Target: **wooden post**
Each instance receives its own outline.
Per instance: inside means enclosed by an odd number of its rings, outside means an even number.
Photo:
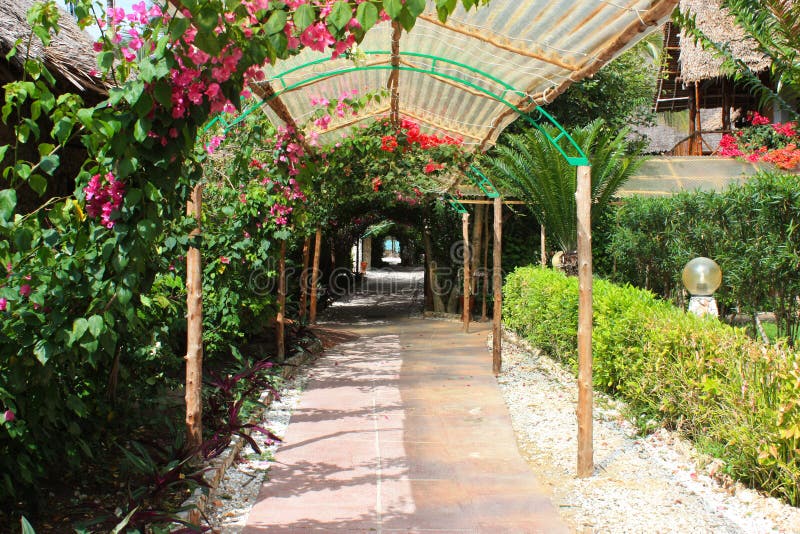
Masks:
[[[286,296],[286,240],[281,240],[278,274],[278,311],[276,323],[276,344],[277,353],[276,358],[278,363],[283,363],[285,356],[285,326]]]
[[[591,476],[594,470],[593,461],[593,423],[592,418],[593,406],[592,359],[592,269],[591,224],[591,169],[587,166],[578,166],[577,171],[577,189],[576,194],[577,214],[578,248],[579,304],[577,339],[578,345],[578,405],[577,409],[578,429],[578,444],[577,475],[582,478]]]
[[[468,333],[471,313],[470,305],[471,287],[471,265],[469,231],[469,213],[462,213],[462,220],[463,254],[463,331]]]
[[[308,272],[310,260],[310,237],[306,237],[303,246],[303,266],[300,281],[300,288],[301,290],[299,308],[299,316],[301,320],[305,318],[307,310],[308,292]]]
[[[488,228],[489,218],[488,208],[484,214],[483,261],[482,294],[482,306],[481,321],[485,323],[488,319],[487,314],[488,302],[487,304],[488,282],[488,264],[489,232]]]
[[[318,227],[316,231],[316,236],[314,254],[312,272],[310,298],[310,307],[309,320],[310,324],[316,324],[317,304],[317,287],[319,280],[319,268],[321,251],[322,233],[321,227]]]
[[[544,225],[541,225],[540,240],[541,241],[540,250],[541,255],[540,260],[542,269],[547,267],[546,239],[546,230]]]
[[[187,253],[187,352],[185,357],[186,363],[186,382],[185,389],[187,446],[189,450],[197,452],[202,442],[202,362],[203,356],[202,273],[200,249],[191,246]],[[190,199],[187,203],[187,214],[196,219],[196,226],[190,234],[190,238],[198,239],[201,235],[202,183],[194,187]]]
[[[502,332],[501,328],[502,308],[502,267],[501,263],[502,259],[502,201],[499,196],[494,199],[494,213],[493,228],[494,232],[493,255],[493,294],[494,298],[493,321],[493,372],[496,376],[500,374],[502,361],[501,358],[501,344]]]

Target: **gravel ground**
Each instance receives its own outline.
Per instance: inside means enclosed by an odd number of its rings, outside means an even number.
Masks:
[[[244,528],[248,514],[254,504],[263,481],[267,475],[273,456],[279,444],[261,447],[261,454],[257,453],[249,444],[245,444],[238,458],[226,472],[218,488],[210,495],[209,502],[205,512],[208,525],[212,527],[213,531],[228,534],[238,534]],[[269,429],[279,437],[283,437],[287,429],[292,411],[296,406],[313,370],[309,368],[298,369],[295,377],[285,383],[280,392],[280,400],[272,403],[264,413],[259,424]],[[255,437],[258,443],[264,442],[256,432]]]
[[[521,451],[552,494],[552,501],[573,531],[587,533],[690,532],[739,533],[800,532],[800,510],[719,477],[720,462],[702,456],[685,440],[676,434],[662,429],[646,437],[639,436],[634,426],[623,417],[624,405],[605,396],[596,394],[594,436],[596,475],[584,480],[575,477],[577,451],[576,428],[577,383],[569,370],[533,349],[509,332],[504,335],[503,368],[499,381],[509,408]]]

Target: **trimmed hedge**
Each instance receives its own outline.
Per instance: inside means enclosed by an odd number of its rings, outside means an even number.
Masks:
[[[796,506],[800,504],[800,354],[779,346],[764,346],[750,339],[742,329],[733,328],[713,319],[690,315],[644,290],[596,279],[594,284],[594,321],[593,344],[595,386],[624,399],[642,421],[652,420],[681,431],[696,442],[700,449],[725,461],[727,473],[735,478],[783,499]],[[577,343],[577,280],[551,270],[524,266],[510,274],[504,287],[504,323],[535,346],[575,368]]]

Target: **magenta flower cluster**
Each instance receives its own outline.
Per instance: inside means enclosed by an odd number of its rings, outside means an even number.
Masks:
[[[125,192],[124,184],[116,179],[113,174],[109,172],[103,177],[99,174],[94,175],[87,186],[83,190],[86,196],[86,211],[89,216],[95,218],[99,216],[103,225],[110,229],[114,227],[115,222],[112,218],[115,212],[121,208]]]

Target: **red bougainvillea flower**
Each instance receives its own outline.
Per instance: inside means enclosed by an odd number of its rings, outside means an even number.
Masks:
[[[374,178],[372,181],[372,187],[375,192],[379,191],[380,188],[382,184],[382,180],[378,177],[379,178]]]
[[[220,263],[224,264],[226,265],[230,263],[230,259],[224,256],[220,256],[219,259]]]
[[[14,412],[10,410],[6,410],[4,413],[4,418],[5,422],[10,422],[14,421],[16,417]]]
[[[393,152],[397,148],[398,144],[396,137],[391,135],[387,135],[382,137],[382,142],[381,149],[388,152]]]
[[[425,173],[429,174],[436,171],[440,170],[444,168],[444,164],[440,163],[435,163],[431,160],[428,164],[425,165],[424,170]]]
[[[752,126],[765,125],[770,124],[770,120],[766,117],[763,116],[756,111],[752,115],[750,119]]]
[[[22,297],[28,297],[31,293],[31,286],[28,284],[24,284],[20,286],[19,293]]]
[[[795,129],[797,125],[795,122],[788,122],[783,124],[779,123],[773,124],[772,127],[776,133],[783,135],[787,137],[793,137],[797,135],[797,131]]]

